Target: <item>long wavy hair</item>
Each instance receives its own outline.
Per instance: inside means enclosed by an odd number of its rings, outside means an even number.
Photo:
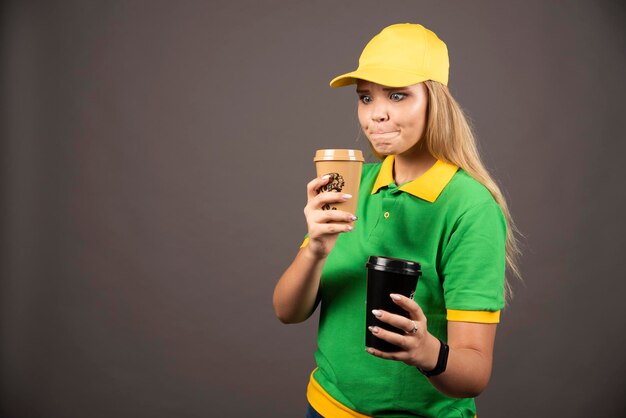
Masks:
[[[519,268],[518,261],[521,252],[518,238],[519,232],[513,220],[502,192],[485,167],[480,157],[475,136],[471,127],[460,106],[452,96],[447,87],[438,82],[431,80],[423,82],[428,89],[427,124],[424,136],[424,142],[428,150],[435,158],[455,164],[487,188],[500,207],[506,220],[506,263],[509,270],[514,276],[521,279],[521,272]],[[505,281],[505,294],[508,300],[513,294],[509,280]]]
[[[480,157],[475,136],[471,127],[460,106],[452,96],[447,87],[436,81],[429,80],[424,82],[428,92],[427,117],[427,124],[422,141],[431,155],[438,159],[454,164],[464,170],[472,177],[486,187],[500,207],[506,220],[506,264],[509,272],[521,280],[521,273],[518,263],[521,252],[518,236],[521,235],[512,218],[505,199],[500,189],[485,167]],[[512,298],[513,293],[508,277],[505,281],[505,296],[508,301]],[[377,157],[384,158],[379,153],[374,152]]]

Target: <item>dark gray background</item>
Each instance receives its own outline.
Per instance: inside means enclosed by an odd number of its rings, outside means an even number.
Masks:
[[[312,368],[317,317],[298,326],[283,326],[274,318],[270,298],[277,278],[296,253],[306,228],[302,212],[306,182],[314,176],[312,155],[318,147],[367,147],[357,127],[354,89],[328,89],[329,78],[354,68],[363,45],[386,24],[420,21],[447,42],[451,57],[450,89],[474,122],[486,163],[507,194],[516,221],[525,235],[522,268],[526,284],[515,283],[516,296],[503,315],[498,331],[493,378],[478,402],[480,417],[624,417],[625,361],[624,193],[626,34],[623,1],[106,1],[24,1],[5,1],[2,13],[2,83],[0,252],[0,416],[4,417],[303,417],[307,377]]]

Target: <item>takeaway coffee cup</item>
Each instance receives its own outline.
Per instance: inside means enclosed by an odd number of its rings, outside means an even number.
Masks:
[[[419,263],[413,261],[377,256],[370,256],[366,265],[367,269],[366,332],[365,346],[378,349],[387,352],[393,352],[400,351],[399,347],[375,336],[367,328],[369,326],[376,326],[396,333],[405,334],[405,330],[400,329],[379,320],[372,313],[372,309],[382,309],[388,312],[408,317],[408,313],[391,300],[390,293],[396,293],[413,298],[421,271]]]
[[[340,192],[344,194],[349,194],[353,197],[345,202],[336,203],[324,205],[323,210],[340,210],[356,214],[359,189],[363,160],[364,162],[363,153],[359,150],[343,149],[321,149],[316,152],[314,159],[318,178],[324,175],[330,175],[330,180],[320,191]]]

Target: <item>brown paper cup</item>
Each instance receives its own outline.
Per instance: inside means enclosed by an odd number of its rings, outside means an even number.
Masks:
[[[329,210],[341,210],[352,214],[356,214],[362,166],[364,159],[361,150],[339,149],[323,149],[317,151],[314,160],[316,167],[318,177],[325,175],[330,175],[330,182],[322,188],[320,192],[326,191],[346,193],[352,195],[352,198],[345,202],[329,204],[324,206],[322,209]]]

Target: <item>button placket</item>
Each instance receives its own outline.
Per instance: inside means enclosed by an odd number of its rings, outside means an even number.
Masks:
[[[368,237],[371,242],[380,242],[385,240],[385,236],[389,225],[389,219],[394,215],[394,208],[397,203],[398,197],[396,194],[403,193],[394,185],[390,185],[389,187],[381,189],[376,195],[380,200],[377,204],[381,205],[377,208],[379,211],[375,221],[374,227]]]
[[[393,214],[393,210],[397,202],[397,195],[402,193],[398,186],[395,184],[390,184],[388,188],[385,192],[385,195],[383,199],[383,213],[382,215],[385,220],[390,218]]]
[[[391,193],[388,194],[388,195],[384,197],[383,201],[382,216],[384,220],[385,220],[389,219],[392,215],[394,211],[393,210],[397,201],[396,197]]]

